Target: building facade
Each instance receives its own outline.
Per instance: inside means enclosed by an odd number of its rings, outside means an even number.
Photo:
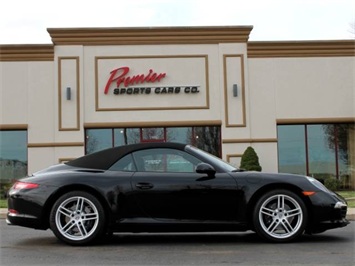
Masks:
[[[0,117],[0,154],[1,180],[10,179],[105,148],[139,142],[160,141],[172,141],[190,143],[221,157],[239,167],[241,155],[248,146],[252,146],[258,154],[264,172],[286,172],[303,174],[325,179],[329,177],[337,179],[344,187],[355,187],[355,40],[252,42],[248,40],[252,27],[246,26],[223,27],[102,28],[88,28],[48,29],[53,44],[45,45],[0,45],[1,100]]]

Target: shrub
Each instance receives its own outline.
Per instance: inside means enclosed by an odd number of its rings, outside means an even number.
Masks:
[[[244,151],[244,152],[241,158],[241,161],[240,168],[249,171],[259,171],[259,173],[262,169],[262,168],[259,163],[259,159],[254,149],[250,146]]]
[[[1,181],[0,184],[0,199],[5,199],[7,197],[7,193],[10,188],[12,185],[13,184],[9,182],[5,182]]]
[[[331,178],[327,178],[324,183],[325,187],[329,189],[330,190],[335,191],[339,189],[340,185],[340,181],[332,177]]]

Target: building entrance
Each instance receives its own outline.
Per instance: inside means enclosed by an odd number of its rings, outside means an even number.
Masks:
[[[85,152],[88,154],[101,150],[113,147],[144,142],[175,142],[187,144],[190,144],[206,151],[216,156],[221,157],[221,130],[220,126],[201,126],[197,127],[152,127],[130,128],[91,128],[85,130]]]

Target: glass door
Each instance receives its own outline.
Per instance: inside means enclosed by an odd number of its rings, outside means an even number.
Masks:
[[[140,131],[140,141],[145,143],[150,142],[166,142],[166,128],[141,128]]]

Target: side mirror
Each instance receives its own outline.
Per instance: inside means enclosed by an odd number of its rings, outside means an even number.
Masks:
[[[204,174],[213,175],[217,172],[216,171],[210,164],[204,163],[199,163],[196,168],[196,172],[199,173]]]

